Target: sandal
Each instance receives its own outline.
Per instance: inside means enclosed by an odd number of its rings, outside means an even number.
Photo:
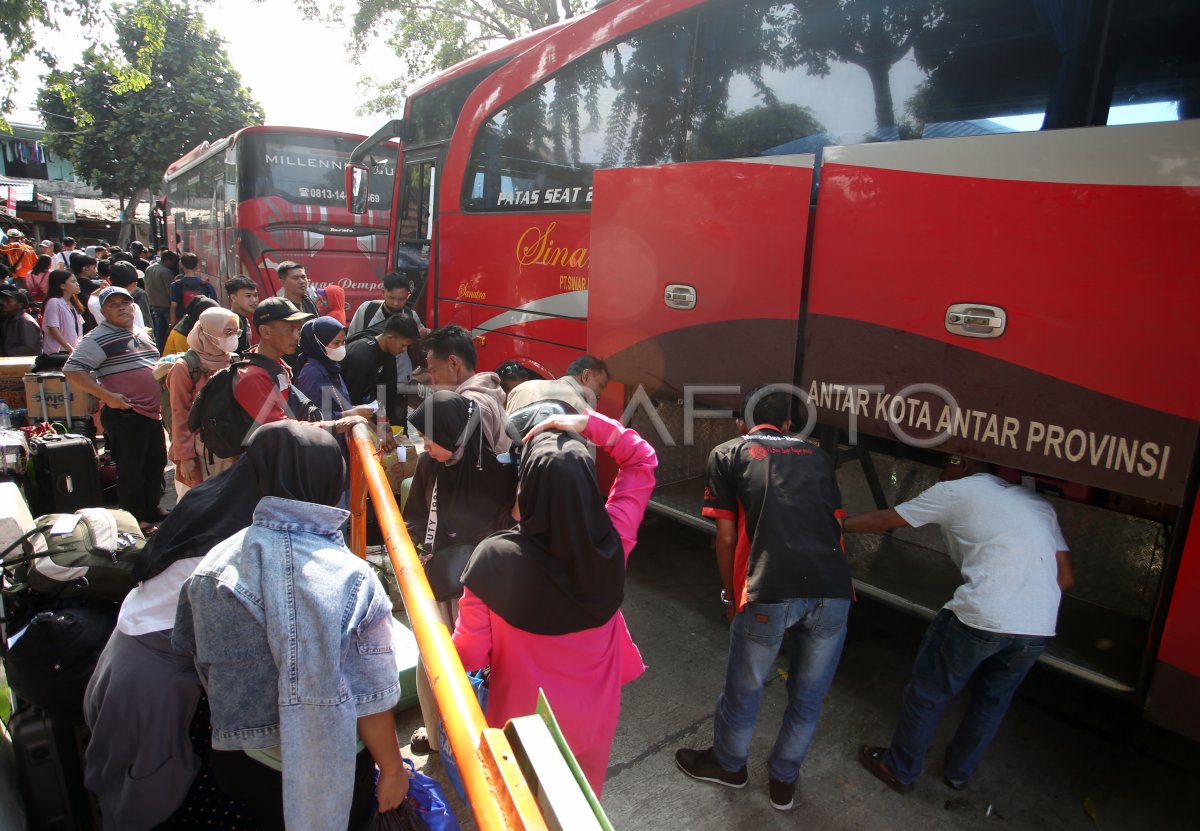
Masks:
[[[859,762],[866,770],[897,792],[904,794],[911,792],[915,787],[915,783],[902,783],[887,768],[882,757],[888,748],[873,746],[861,745],[859,755]]]

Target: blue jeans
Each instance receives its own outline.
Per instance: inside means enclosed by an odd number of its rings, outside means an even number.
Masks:
[[[161,354],[165,349],[166,341],[170,332],[169,315],[169,307],[163,307],[151,306],[150,309],[152,321],[152,330],[155,341],[159,348]]]
[[[899,781],[910,784],[921,774],[924,756],[932,743],[937,724],[945,705],[970,683],[971,698],[967,711],[946,751],[944,772],[947,779],[956,783],[965,783],[971,778],[1006,713],[1016,689],[1045,649],[1048,638],[1041,636],[1016,636],[980,630],[963,624],[951,611],[943,609],[936,616],[926,632],[914,663],[912,679],[904,692],[900,719],[884,758],[886,765]]]
[[[814,734],[824,699],[832,683],[845,638],[850,599],[800,598],[777,603],[750,603],[732,620],[726,682],[714,716],[714,752],[719,765],[734,772],[746,764],[764,684],[772,671],[786,631],[793,631],[787,686],[788,706],[767,766],[771,778],[789,783],[797,779]]]

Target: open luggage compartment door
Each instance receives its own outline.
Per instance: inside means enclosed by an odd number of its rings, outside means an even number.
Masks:
[[[1200,418],[1200,346],[1190,321],[1200,296],[1200,264],[1194,243],[1200,223],[1200,121],[827,148],[821,170],[812,253],[801,384],[813,397],[822,421],[908,445],[962,454],[1085,487],[1082,502],[1054,501],[1076,562],[1077,586],[1063,602],[1055,659],[1120,691],[1141,691],[1165,604],[1200,631],[1196,586],[1190,598],[1170,597],[1170,574],[1182,553],[1181,540],[1166,539],[1169,529],[1185,527]],[[856,576],[878,587],[885,582],[883,554],[867,567],[856,563]],[[1183,667],[1200,693],[1200,656],[1193,651]],[[886,589],[909,598],[927,588],[911,577],[911,591]],[[900,462],[885,478],[906,475]]]
[[[849,426],[852,411],[861,430],[888,438],[941,439],[937,448],[1171,505],[1181,505],[1200,420],[1200,346],[1189,323],[1200,292],[1194,233],[1200,225],[1200,121],[828,148],[822,167],[812,262],[803,383],[816,397],[822,420]],[[853,405],[834,386],[859,385]]]
[[[657,507],[692,525],[710,524],[699,517],[702,477],[709,448],[732,426],[728,411],[739,406],[742,394],[757,384],[793,383],[812,177],[812,155],[749,161],[711,162],[597,171],[594,183],[587,351],[607,358],[612,382],[601,407],[614,416],[632,407],[632,425],[654,443],[659,453]]]

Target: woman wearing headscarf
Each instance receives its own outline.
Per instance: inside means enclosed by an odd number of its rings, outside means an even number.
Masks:
[[[344,289],[335,285],[329,285],[317,289],[317,295],[315,299],[315,304],[319,312],[336,320],[345,328],[347,324],[346,316],[347,306]]]
[[[203,295],[198,295],[191,300],[187,307],[184,318],[173,327],[167,338],[166,345],[162,354],[166,355],[184,352],[188,349],[187,337],[195,326],[200,316],[206,309],[219,308],[219,304],[214,300]]]
[[[321,428],[289,420],[278,423],[289,439],[266,453],[257,452],[261,434],[256,434],[247,455],[262,490],[250,527],[217,544],[196,568],[181,592],[171,643],[192,655],[209,697],[213,731],[213,768],[223,789],[250,805],[261,829],[301,828],[328,831],[362,827],[369,811],[376,763],[380,769],[377,797],[381,812],[399,806],[408,786],[390,710],[399,701],[398,666],[391,642],[392,608],[386,592],[369,565],[346,550],[340,529],[350,514],[335,507],[342,491],[345,467],[337,442]]]
[[[359,415],[369,419],[375,411],[367,405],[351,406],[349,393],[342,377],[340,362],[345,356],[346,326],[334,318],[329,316],[309,320],[302,325],[293,383],[303,394],[320,407],[325,417],[334,420],[346,416]],[[345,450],[345,440],[339,440]]]
[[[189,805],[205,792],[212,773],[200,761],[208,746],[195,746],[187,734],[203,692],[191,655],[173,648],[171,639],[181,587],[213,545],[248,527],[263,491],[258,475],[275,476],[270,461],[290,439],[285,423],[263,426],[249,450],[231,467],[188,491],[139,553],[132,576],[135,587],[122,603],[116,628],[99,660],[85,695],[85,717],[92,734],[85,757],[85,786],[98,797],[107,826],[133,831],[154,828],[172,816],[187,799]],[[245,827],[249,820],[230,811],[225,826],[213,825],[214,830]],[[303,475],[298,471],[286,471],[285,476]]]
[[[424,438],[426,452],[419,457],[405,512],[408,530],[420,551],[446,627],[452,628],[458,613],[458,598],[462,592],[459,576],[470,552],[489,534],[511,526],[516,492],[516,467],[501,463],[486,437],[477,403],[454,392],[441,390],[427,397],[410,417],[410,422]],[[437,750],[438,710],[423,663],[417,667],[417,689],[425,724],[411,736],[415,753]]]
[[[189,489],[230,466],[234,460],[217,458],[206,452],[201,435],[188,430],[189,413],[200,391],[212,375],[230,365],[240,332],[240,320],[235,312],[219,307],[205,308],[198,317],[196,324],[187,335],[188,350],[171,368],[167,376],[167,384],[171,407],[169,459],[175,464],[175,489],[180,498]]]
[[[653,448],[632,430],[591,410],[584,415],[561,416],[542,423],[529,432],[521,458],[518,500],[519,525],[513,530],[494,534],[477,546],[461,578],[465,587],[453,640],[468,671],[492,665],[486,718],[490,726],[501,727],[511,718],[534,713],[539,689],[544,690],[568,744],[594,791],[600,796],[619,714],[621,686],[641,675],[645,668],[620,611],[626,562],[655,483],[656,456]],[[610,455],[620,468],[606,501],[595,479],[595,467],[583,438],[590,440]]]

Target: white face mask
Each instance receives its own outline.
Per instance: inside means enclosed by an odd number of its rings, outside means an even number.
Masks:
[[[345,358],[347,351],[346,347],[344,345],[331,349],[327,347],[326,352],[328,356],[332,361],[339,362]]]
[[[237,349],[239,340],[238,336],[227,336],[229,337],[224,337],[219,340],[219,348],[225,352],[235,352]]]

